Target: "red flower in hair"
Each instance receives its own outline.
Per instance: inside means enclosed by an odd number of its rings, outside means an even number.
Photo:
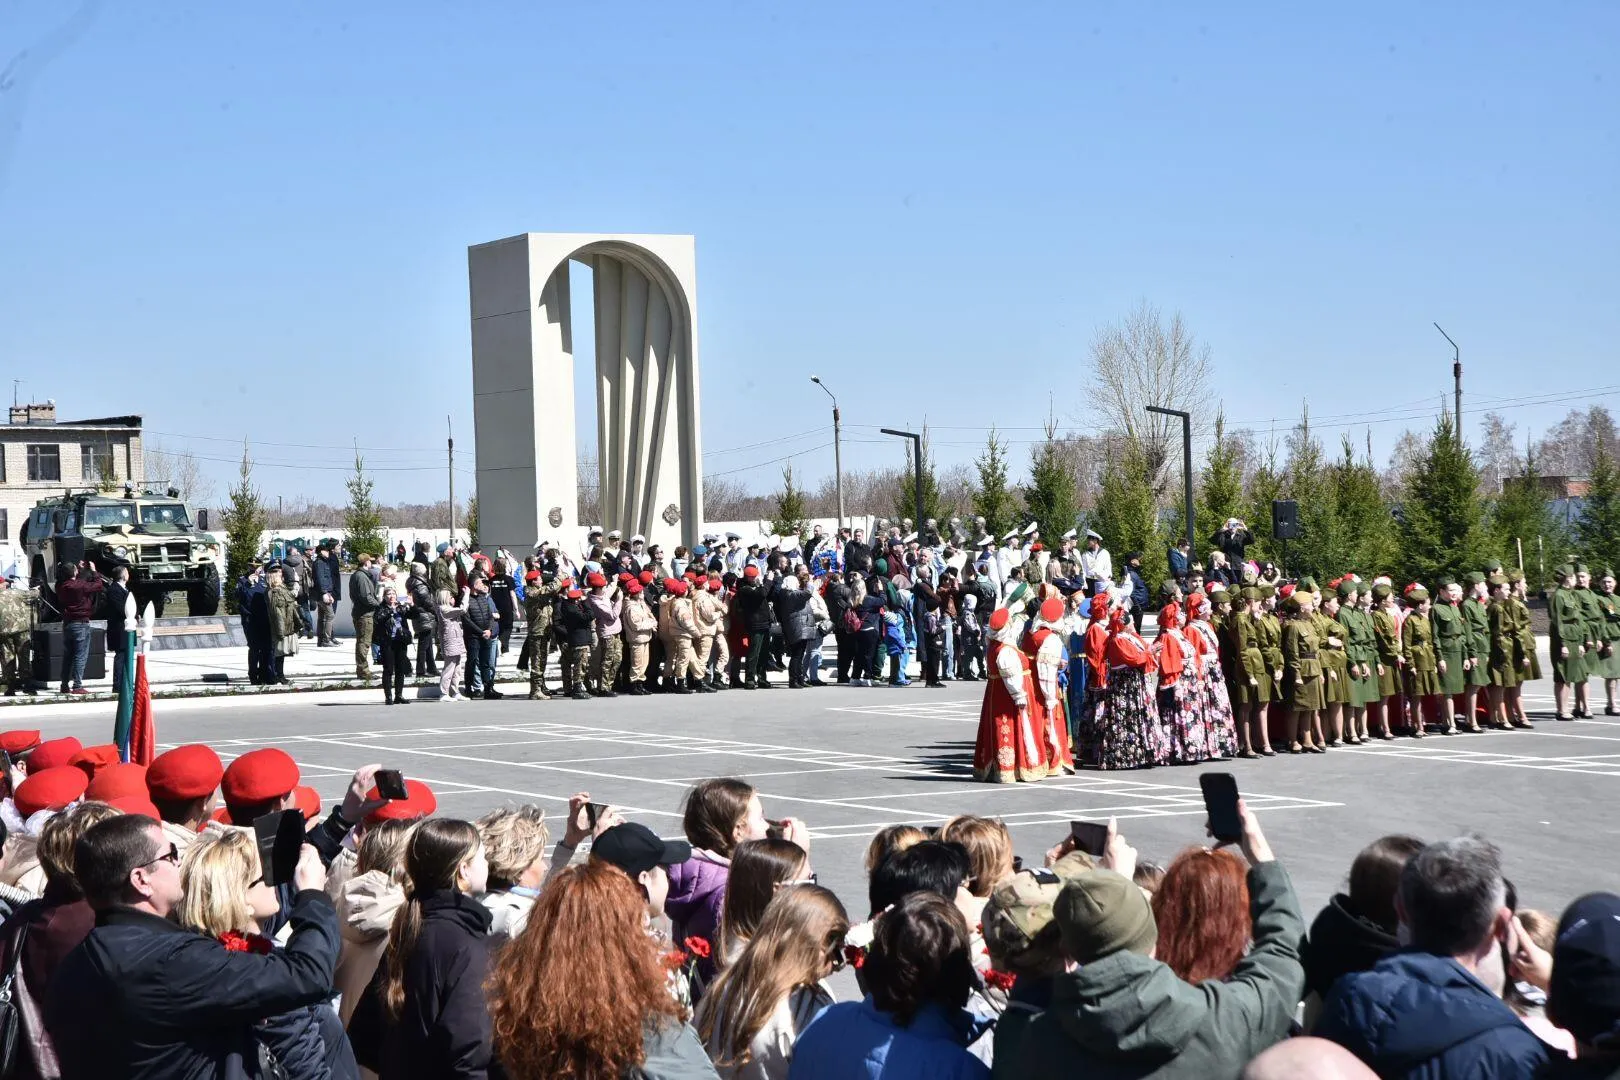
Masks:
[[[844,951],[845,960],[852,969],[859,970],[863,967],[868,951],[858,946],[846,945]]]
[[[711,945],[706,939],[696,936],[685,937],[683,944],[685,948],[691,955],[699,958],[706,959],[711,955]]]
[[[984,972],[984,980],[987,985],[1005,991],[1010,991],[1014,986],[1017,980],[1017,975],[992,969]]]
[[[274,944],[269,938],[256,934],[246,934],[235,931],[228,931],[219,938],[226,951],[235,952],[249,952],[262,955],[271,953]]]

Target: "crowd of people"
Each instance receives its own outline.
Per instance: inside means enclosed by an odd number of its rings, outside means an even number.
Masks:
[[[1024,863],[999,819],[962,815],[937,828],[882,827],[865,847],[867,894],[856,906],[819,883],[809,830],[796,818],[773,819],[750,784],[725,777],[697,783],[683,801],[682,839],[670,840],[577,792],[555,846],[540,808],[501,806],[472,822],[440,815],[432,790],[412,779],[387,799],[377,765],[356,770],[340,803],[324,813],[285,751],[262,747],[225,763],[206,745],[177,746],[145,766],[118,762],[116,749],[10,730],[0,880],[0,1056],[10,1075],[31,1078],[502,1078],[816,1080],[1095,1076],[1202,1080],[1373,1077],[1587,1078],[1620,1076],[1620,896],[1598,892],[1574,899],[1559,916],[1520,907],[1497,848],[1475,836],[1429,842],[1403,834],[1374,839],[1348,867],[1347,885],[1310,922],[1257,817],[1240,804],[1236,843],[1188,846],[1162,867],[1144,860],[1110,820],[1097,847],[1071,834]],[[302,850],[285,860],[279,837],[289,817]],[[858,992],[839,1001],[833,974],[848,969]]]

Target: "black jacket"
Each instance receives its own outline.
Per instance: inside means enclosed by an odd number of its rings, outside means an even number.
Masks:
[[[331,901],[319,889],[299,892],[292,909],[293,933],[286,947],[265,955],[227,951],[218,941],[182,928],[165,919],[126,907],[99,912],[96,929],[59,966],[47,992],[45,1019],[60,1058],[62,1080],[246,1078],[258,1076],[255,1024],[263,1019],[320,1002],[330,994],[340,943],[337,917]]]
[[[748,629],[755,632],[769,630],[772,620],[772,614],[765,588],[756,579],[750,580],[745,578],[737,587],[737,603],[747,623]]]
[[[561,644],[576,647],[592,646],[595,621],[594,617],[587,609],[584,601],[565,599],[558,604],[554,620],[555,632]]]
[[[341,573],[340,564],[335,554],[325,556],[316,556],[312,561],[316,598],[325,593],[329,593],[333,598],[334,603],[341,599]]]
[[[810,595],[804,588],[786,590],[779,585],[772,591],[772,600],[778,623],[781,627],[784,640],[791,644],[816,638],[814,619],[809,609]]]
[[[433,633],[438,629],[438,605],[425,576],[413,575],[409,578],[408,593],[413,608],[412,615],[413,626],[417,634]]]
[[[121,652],[125,645],[125,634],[131,627],[126,626],[125,615],[125,604],[130,592],[122,585],[109,579],[104,595],[104,605],[106,613],[106,633],[105,637],[107,650],[111,652]]]
[[[388,971],[384,960],[350,1020],[349,1036],[359,1063],[377,1072],[382,1080],[444,1080],[500,1076],[492,1066],[491,1021],[483,987],[490,959],[490,911],[473,898],[452,890],[437,890],[422,896],[423,916],[419,938],[404,971],[405,1000],[400,1020],[390,1023],[383,1012],[381,996]]]
[[[846,570],[855,571],[864,573],[870,571],[872,567],[872,548],[867,543],[850,540],[844,544],[844,561]]]
[[[463,621],[469,639],[480,638],[485,630],[498,630],[498,614],[489,594],[471,593],[466,602]]]
[[[1313,921],[1302,957],[1306,978],[1306,991],[1325,999],[1330,989],[1341,976],[1355,972],[1369,971],[1382,959],[1400,947],[1396,936],[1353,911],[1347,894],[1334,895]]]

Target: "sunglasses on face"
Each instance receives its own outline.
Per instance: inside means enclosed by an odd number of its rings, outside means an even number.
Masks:
[[[161,861],[166,861],[176,866],[181,863],[181,854],[176,843],[171,842],[168,851],[159,854],[142,866],[151,866]]]

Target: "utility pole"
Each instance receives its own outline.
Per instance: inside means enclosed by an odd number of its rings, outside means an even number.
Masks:
[[[1435,327],[1449,343],[1453,344],[1454,354],[1453,376],[1454,380],[1454,419],[1456,426],[1456,438],[1460,449],[1463,444],[1462,422],[1461,418],[1462,406],[1462,366],[1460,362],[1460,349],[1439,324],[1435,322]]]
[[[447,414],[447,470],[449,497],[448,501],[449,511],[449,535],[447,539],[453,546],[456,514],[454,488],[454,451],[453,430],[451,424],[451,418]]]
[[[841,421],[840,412],[836,397],[818,376],[812,375],[810,380],[820,387],[833,400],[832,411],[834,431],[835,471],[835,479],[837,506],[838,528],[843,529],[845,520],[841,465]]]
[[[1190,412],[1149,405],[1145,409],[1150,412],[1180,418],[1183,431],[1184,469],[1184,489],[1186,538],[1189,545],[1188,556],[1191,560],[1196,549],[1194,518],[1194,491],[1190,431]]]
[[[913,440],[914,490],[914,506],[915,524],[920,531],[924,513],[923,506],[923,491],[921,438],[919,434],[901,430],[882,428],[881,433],[893,436]]]

